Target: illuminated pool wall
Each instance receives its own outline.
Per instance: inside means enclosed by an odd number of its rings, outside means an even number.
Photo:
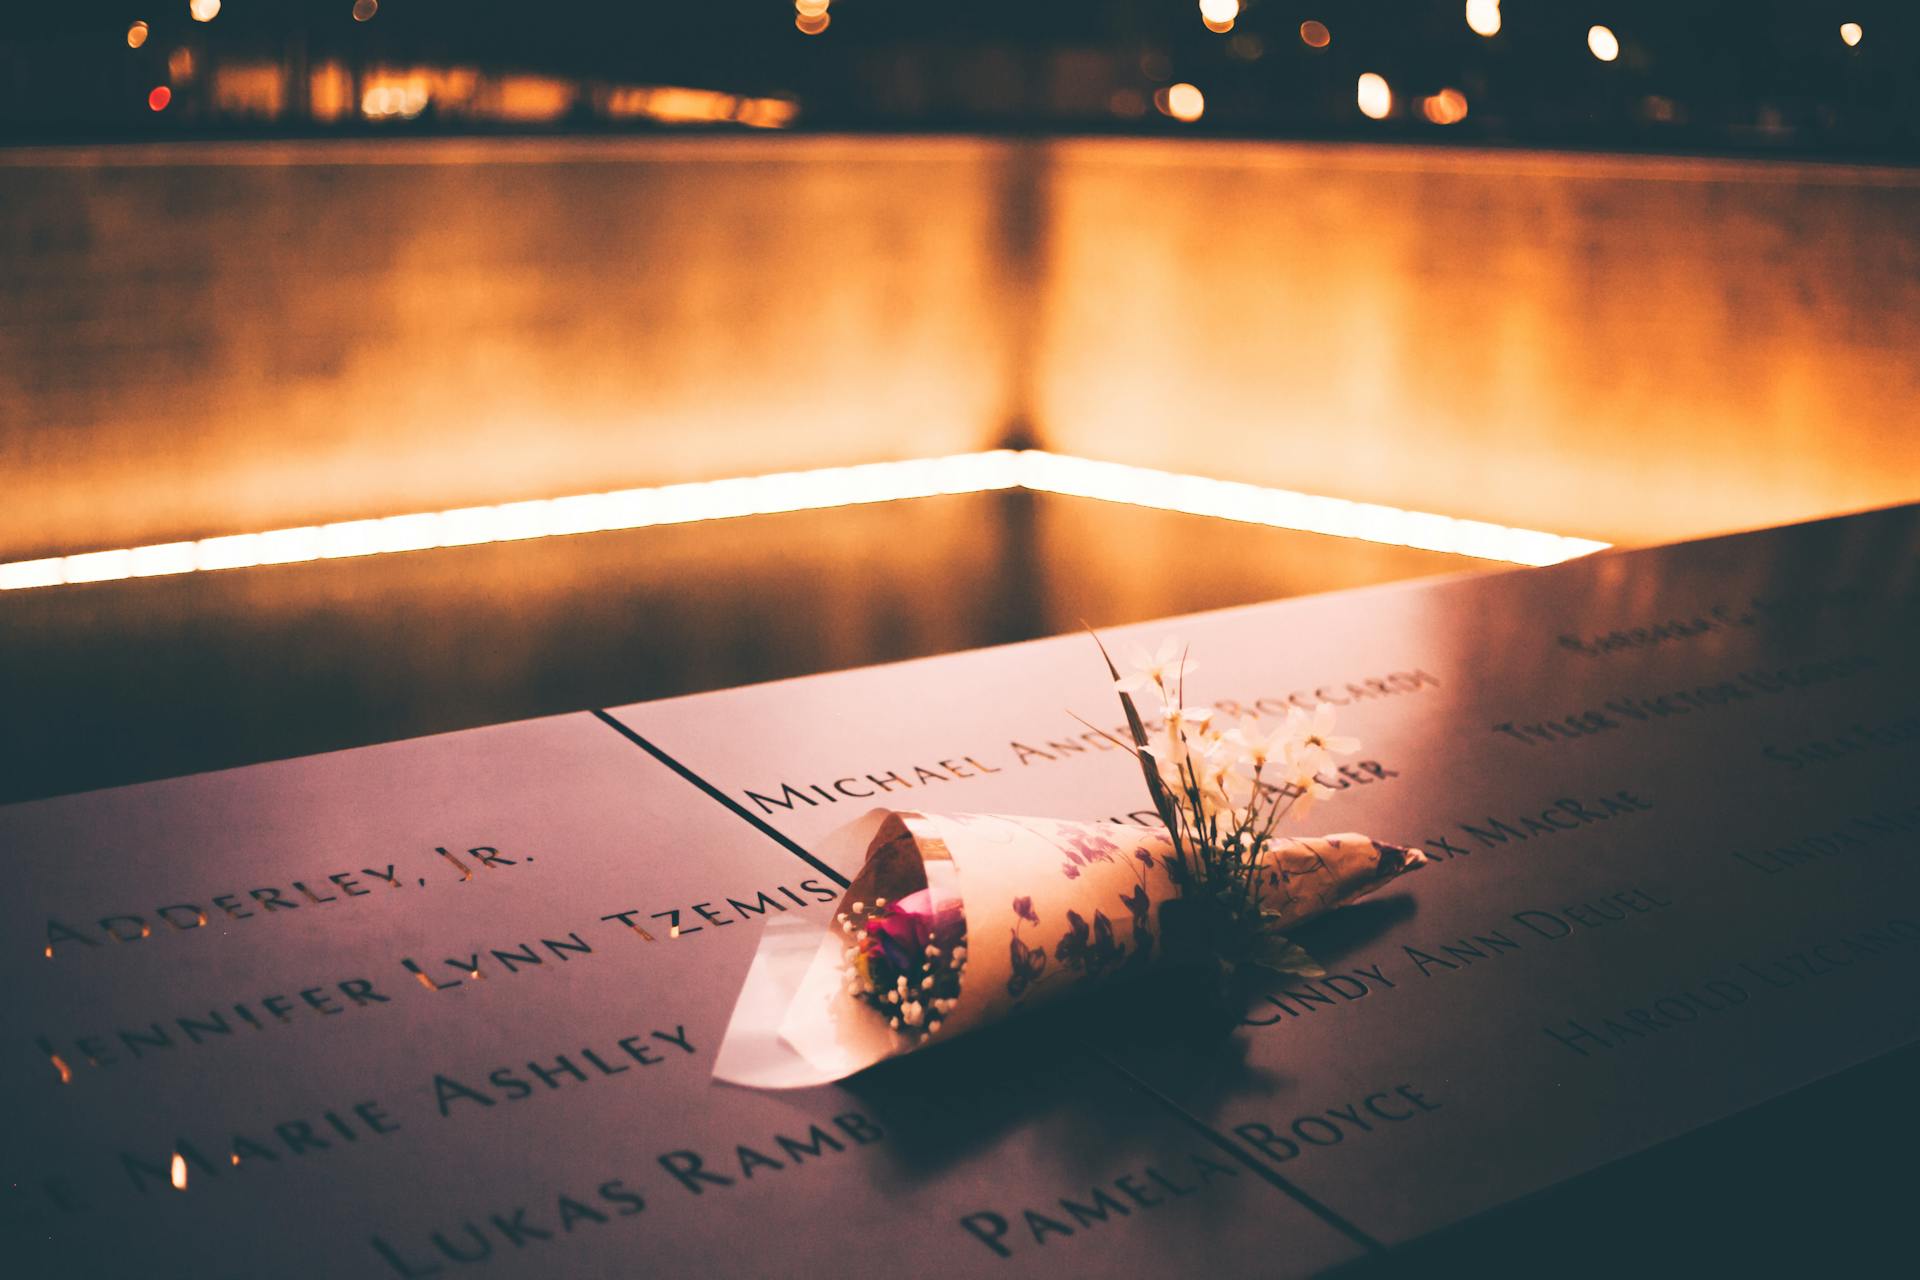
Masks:
[[[1735,161],[1234,143],[788,137],[775,139],[481,140],[219,144],[0,152],[0,444],[11,500],[0,505],[0,558],[13,559],[366,516],[991,447],[1013,435],[1058,450],[1632,543],[1920,498],[1920,437],[1908,423],[1920,384],[1920,175],[1908,170]]]

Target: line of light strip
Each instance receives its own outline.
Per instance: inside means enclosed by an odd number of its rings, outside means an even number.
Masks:
[[[1371,503],[1037,451],[1018,454],[1019,486],[1043,492],[1100,499],[1198,515],[1532,566],[1553,564],[1609,548],[1610,543]]]
[[[1529,565],[1551,564],[1603,549],[1606,543],[1392,507],[1031,450],[996,450],[950,456],[724,479],[342,522],[0,563],[0,591],[412,551],[1020,488]]]

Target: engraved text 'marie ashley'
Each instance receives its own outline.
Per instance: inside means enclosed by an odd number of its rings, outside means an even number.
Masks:
[[[165,1194],[171,1184],[168,1156],[183,1160],[191,1171],[191,1183],[196,1189],[239,1170],[244,1177],[253,1171],[329,1153],[367,1139],[396,1133],[403,1126],[380,1102],[368,1100],[274,1123],[271,1127],[232,1131],[223,1139],[192,1139],[176,1133],[166,1150],[119,1151],[119,1163],[129,1188],[140,1195]]]
[[[612,1045],[588,1046],[496,1067],[435,1073],[432,1087],[438,1113],[444,1119],[463,1112],[522,1101],[552,1091],[629,1073],[636,1065],[644,1069],[697,1054],[684,1026],[677,1023],[671,1031],[659,1027],[622,1038]]]

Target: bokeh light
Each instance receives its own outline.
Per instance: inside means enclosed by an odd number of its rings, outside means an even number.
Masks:
[[[1468,105],[1464,94],[1452,87],[1442,88],[1437,94],[1426,97],[1422,103],[1423,114],[1429,122],[1439,125],[1450,125],[1465,119],[1468,113]]]
[[[377,14],[379,7],[378,0],[355,0],[351,10],[353,19],[357,22],[365,22],[370,20]]]
[[[163,84],[153,88],[147,96],[147,103],[150,110],[154,112],[161,112],[169,105],[172,95],[171,89]]]
[[[1603,62],[1611,62],[1618,58],[1620,50],[1619,42],[1614,32],[1608,26],[1596,24],[1590,27],[1587,37],[1588,47],[1594,57]]]
[[[1301,23],[1299,29],[1300,39],[1311,48],[1326,48],[1330,42],[1330,32],[1326,25],[1316,20],[1308,20]]]
[[[1466,22],[1472,31],[1483,37],[1492,37],[1500,31],[1502,24],[1499,0],[1467,0],[1465,7]]]
[[[1863,28],[1861,24],[1854,22],[1847,22],[1840,25],[1840,35],[1842,40],[1847,46],[1852,47],[1858,46],[1863,37]]]
[[[823,10],[816,14],[796,12],[795,27],[805,35],[814,36],[824,33],[831,24],[831,15]]]
[[[1355,100],[1361,112],[1372,120],[1384,119],[1392,110],[1392,96],[1390,87],[1384,76],[1369,71],[1358,76]]]
[[[812,18],[816,18],[827,13],[831,0],[795,0],[795,8],[797,15]]]
[[[1165,92],[1163,110],[1168,115],[1177,120],[1191,122],[1200,119],[1205,109],[1205,98],[1200,89],[1191,83],[1180,82],[1168,87]]]
[[[1210,31],[1221,34],[1231,31],[1240,12],[1240,0],[1199,0],[1199,9],[1203,23]]]
[[[141,47],[146,43],[149,33],[149,26],[144,20],[137,20],[128,27],[126,34],[126,42],[130,48],[137,49]]]
[[[195,21],[204,23],[212,21],[220,13],[222,5],[221,0],[190,0],[189,9],[190,15]]]

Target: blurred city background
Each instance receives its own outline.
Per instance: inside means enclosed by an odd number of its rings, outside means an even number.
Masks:
[[[1500,564],[1396,531],[1426,513],[1617,544],[1643,544],[1920,499],[1920,153],[1920,7],[1908,3],[1336,2],[919,3],[841,0],[498,4],[425,0],[76,0],[12,6],[0,23],[0,483],[0,801],[1278,596]],[[560,500],[689,484],[1013,449],[1148,468],[1117,489],[1003,489],[836,507],[830,474],[817,510],[697,520],[731,489],[671,490],[681,523],[529,538],[528,512]],[[1247,509],[1208,480],[1256,486],[1256,508],[1356,512],[1374,541],[1195,513]]]
[[[28,0],[7,17],[3,120],[20,139],[69,135],[155,137],[250,131],[409,134],[516,129],[798,128],[835,131],[1016,130],[1411,140],[1906,155],[1920,142],[1920,13],[1906,0],[1612,0],[1581,6],[1538,0],[1073,0],[704,0],[677,4],[521,0]]]

